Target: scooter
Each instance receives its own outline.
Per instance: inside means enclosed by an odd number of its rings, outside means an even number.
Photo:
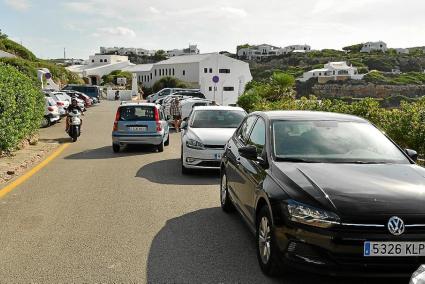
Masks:
[[[68,114],[68,115],[70,118],[70,123],[68,133],[70,137],[71,137],[73,142],[76,142],[79,136],[80,136],[81,120],[81,113],[77,110],[73,110],[73,111]]]

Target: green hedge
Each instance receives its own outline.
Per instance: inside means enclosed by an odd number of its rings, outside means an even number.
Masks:
[[[0,50],[6,51],[22,58],[33,61],[37,59],[35,55],[30,51],[26,48],[19,44],[5,37],[1,37],[3,38],[0,38]]]
[[[39,128],[44,112],[45,103],[44,96],[32,80],[13,67],[0,62],[0,151],[10,151],[14,149],[18,143],[32,134]]]

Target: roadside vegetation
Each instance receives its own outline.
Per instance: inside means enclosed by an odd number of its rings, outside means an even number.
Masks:
[[[296,99],[294,88],[294,79],[292,75],[281,73],[276,73],[267,80],[260,82],[254,81],[248,84],[246,92],[239,99],[237,104],[250,112],[260,110],[307,110],[333,112],[349,114],[362,117],[372,122],[402,147],[417,150],[420,154],[425,154],[425,96],[415,101],[402,101],[399,108],[389,109],[382,107],[378,101],[372,98],[369,98],[351,103],[336,99],[325,99],[321,100],[313,96]]]
[[[164,77],[159,80],[153,85],[152,90],[153,92],[157,92],[163,89],[164,88],[189,88],[190,86],[191,85],[186,82],[182,81],[174,77],[171,77],[167,76],[169,77]],[[147,94],[146,90],[145,93],[146,94]]]
[[[45,104],[44,97],[39,87],[28,77],[12,66],[0,62],[0,152],[9,152],[15,149],[21,141],[30,137],[37,131],[41,123],[41,120],[44,114],[44,108]]]
[[[132,79],[132,75],[130,72],[119,70],[114,70],[116,71],[112,71],[110,74],[102,76],[102,85],[108,85],[113,84],[113,85],[117,84],[117,79],[120,78],[126,78],[127,82],[126,86],[128,87],[131,86]]]

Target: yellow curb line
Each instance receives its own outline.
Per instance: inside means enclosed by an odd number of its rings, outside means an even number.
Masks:
[[[20,185],[30,178],[58,156],[70,145],[68,144],[63,144],[48,157],[33,168],[29,171],[17,179],[6,186],[2,189],[0,189],[0,199]]]

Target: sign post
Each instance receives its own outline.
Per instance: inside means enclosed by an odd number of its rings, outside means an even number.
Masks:
[[[219,76],[215,75],[216,76],[213,76],[212,80],[214,84],[214,102],[216,102],[216,96],[217,86],[217,82],[218,84],[220,80]]]

